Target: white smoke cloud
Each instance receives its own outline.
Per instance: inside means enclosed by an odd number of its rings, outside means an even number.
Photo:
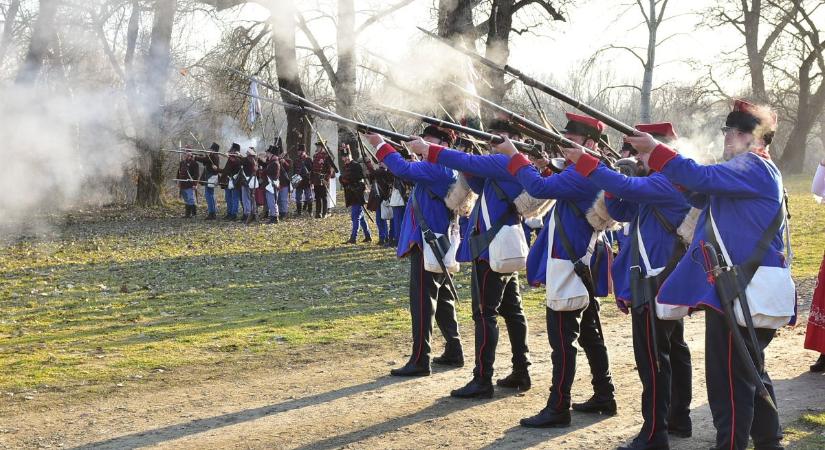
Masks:
[[[77,88],[71,90],[57,88],[47,93],[43,88],[12,85],[0,89],[0,159],[0,217],[6,231],[17,222],[25,221],[38,214],[61,212],[79,205],[100,204],[109,200],[109,185],[123,176],[125,167],[134,157],[134,145],[116,131],[123,128],[118,118],[116,103],[117,94],[106,91],[87,91]]]

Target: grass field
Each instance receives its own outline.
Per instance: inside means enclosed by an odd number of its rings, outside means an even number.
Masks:
[[[383,337],[404,335],[408,326],[407,301],[407,260],[397,260],[392,251],[372,245],[340,246],[348,232],[348,216],[340,212],[323,221],[300,219],[276,225],[244,226],[219,222],[190,221],[174,218],[180,210],[129,211],[116,209],[76,217],[44,237],[25,239],[4,246],[0,260],[0,392],[24,392],[31,389],[69,389],[74,386],[114,383],[153,372],[254,355],[273,361],[324,345],[357,341],[368,347]],[[808,192],[809,178],[790,179],[796,276],[814,277],[822,255],[825,217]],[[542,309],[543,290],[526,290],[525,303],[534,314]],[[457,279],[461,296],[470,297],[466,270]],[[458,311],[466,322],[471,309],[462,303]],[[603,308],[607,314],[614,314],[615,308]]]

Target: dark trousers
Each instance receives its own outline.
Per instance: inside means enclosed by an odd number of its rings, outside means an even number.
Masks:
[[[632,311],[632,330],[635,360],[642,386],[642,414],[644,423],[637,439],[651,446],[667,444],[669,440],[667,431],[670,424],[677,428],[690,428],[691,374],[691,363],[689,350],[683,338],[684,332],[684,324],[682,320],[661,320],[656,318],[653,324],[656,328],[656,334],[659,368],[657,372],[651,329],[651,318],[647,308]]]
[[[420,366],[429,366],[431,357],[431,340],[433,325],[433,316],[446,342],[445,347],[445,353],[449,355],[463,355],[462,346],[460,340],[456,315],[455,299],[446,282],[445,274],[426,271],[424,267],[424,260],[422,250],[416,246],[410,251],[410,307],[413,343],[410,362]]]
[[[527,340],[527,324],[522,305],[518,281],[518,273],[500,273],[492,271],[487,260],[474,260],[476,275],[471,283],[478,283],[476,288],[472,289],[473,295],[472,309],[475,328],[475,361],[474,376],[486,380],[492,380],[495,355],[499,334],[497,316],[501,315],[504,319],[511,345],[513,371],[526,371],[530,364]]]
[[[782,433],[778,415],[764,400],[757,395],[755,385],[750,381],[734,347],[732,336],[722,313],[709,309],[705,311],[706,332],[705,336],[706,344],[705,367],[709,404],[716,430],[716,449],[746,449],[748,442],[748,436],[752,437],[757,450],[781,448]],[[775,329],[755,329],[760,353],[764,356],[764,350],[775,336]],[[776,398],[770,377],[765,370],[761,378],[776,405]],[[744,338],[748,341],[746,328],[739,327]]]
[[[327,214],[328,208],[328,193],[327,186],[322,184],[320,185],[314,185],[314,189],[316,216],[323,216]]]
[[[552,383],[548,406],[557,411],[568,410],[571,405],[571,390],[575,374],[577,349],[573,344],[576,340],[585,352],[590,367],[594,392],[599,399],[609,399],[613,397],[614,388],[610,372],[608,357],[599,317],[599,302],[592,297],[589,304],[586,308],[574,311],[554,311],[547,307],[546,314],[547,328],[553,366]]]

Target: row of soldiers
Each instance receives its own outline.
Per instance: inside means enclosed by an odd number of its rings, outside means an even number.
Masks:
[[[566,160],[556,171],[548,158],[529,158],[518,152],[511,140],[521,140],[521,130],[498,119],[487,128],[505,140],[481,156],[453,149],[456,138],[452,131],[431,126],[407,146],[421,158],[406,159],[378,134],[365,135],[388,172],[413,185],[404,213],[396,255],[410,259],[411,356],[405,366],[391,370],[393,376],[428,376],[433,364],[462,368],[465,359],[455,314],[456,293],[451,278],[461,262],[470,263],[475,354],[471,381],[450,393],[457,398],[491,398],[494,392],[493,373],[499,335],[498,316],[504,319],[512,353],[512,371],[495,382],[500,389],[531,389],[527,325],[519,289],[518,272],[525,268],[530,285],[546,285],[546,324],[552,359],[552,380],[547,405],[536,414],[520,420],[523,427],[566,427],[573,418],[569,409],[586,414],[616,415],[615,388],[597,300],[614,291],[619,309],[630,315],[636,364],[642,387],[642,426],[637,436],[621,449],[668,449],[671,436],[691,437],[691,355],[684,338],[683,316],[702,310],[705,317],[705,365],[708,400],[717,432],[715,449],[745,449],[751,436],[757,449],[781,448],[782,435],[772,383],[764,366],[764,352],[777,330],[795,318],[795,296],[782,238],[786,225],[782,178],[768,151],[778,121],[769,109],[737,100],[722,129],[725,140],[724,163],[702,165],[674,150],[678,135],[671,123],[637,125],[638,134],[625,137],[620,173],[594,156],[606,125],[593,117],[570,113],[563,135],[578,146],[562,149]],[[572,403],[577,351],[575,341],[584,350],[591,374],[592,395],[584,402]],[[534,244],[528,248],[522,221],[538,218],[541,230]],[[431,356],[433,317],[446,341],[441,356]],[[736,301],[723,288],[732,278]],[[738,347],[743,334],[746,338],[745,351]],[[467,224],[460,231],[460,216]],[[618,255],[610,236],[618,242]]]
[[[337,169],[325,147],[325,142],[317,141],[314,154],[310,157],[299,143],[297,151],[298,157],[295,164],[283,152],[279,140],[259,157],[252,146],[242,154],[240,144],[233,143],[227,154],[220,153],[220,144],[213,143],[207,152],[198,152],[189,148],[185,149],[180,162],[176,179],[185,208],[184,218],[196,217],[197,213],[197,185],[203,185],[207,209],[206,221],[217,219],[216,187],[223,188],[227,211],[224,220],[238,220],[247,224],[255,222],[260,208],[264,209],[261,219],[268,218],[268,223],[273,224],[287,218],[290,193],[294,193],[295,216],[306,214],[312,217],[314,204],[315,218],[327,218],[330,203],[334,203],[334,195],[330,187],[336,180]],[[343,163],[340,179],[343,188],[346,207],[350,208],[353,227],[350,239],[345,243],[355,243],[359,230],[364,233],[364,242],[372,242],[371,230],[366,219],[367,211],[372,211],[379,236],[378,245],[393,247],[397,245],[403,213],[411,185],[396,177],[382,164],[368,160],[363,164],[354,160],[348,144],[341,144],[338,151]],[[227,160],[221,168],[219,157],[225,156]]]
[[[311,159],[301,144],[297,149],[298,156],[295,162],[285,155],[279,140],[259,156],[253,146],[242,153],[240,144],[232,143],[228,154],[221,153],[219,144],[213,143],[208,151],[200,152],[190,149],[185,149],[179,166],[176,180],[185,206],[185,218],[195,217],[197,213],[196,193],[198,185],[205,185],[204,194],[207,206],[206,220],[215,220],[217,216],[217,205],[215,199],[215,188],[220,187],[224,191],[226,214],[223,218],[230,221],[238,220],[248,224],[257,221],[259,208],[263,208],[264,213],[259,215],[262,221],[268,218],[268,223],[275,224],[287,217],[290,194],[294,192],[295,216],[306,214],[312,217],[314,201],[315,218],[323,218],[328,215],[330,202],[330,182],[335,179],[336,170],[329,155],[323,149],[325,143],[317,141],[315,154]],[[226,157],[226,163],[221,167],[219,157]]]

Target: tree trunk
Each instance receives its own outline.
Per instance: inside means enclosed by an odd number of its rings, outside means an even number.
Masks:
[[[808,118],[804,118],[799,117],[790,133],[790,137],[784,148],[778,163],[784,174],[797,174],[802,172],[804,167],[808,137],[812,130],[815,121]]]
[[[641,123],[652,123],[651,112],[651,98],[653,82],[653,73],[655,65],[655,61],[657,40],[657,34],[659,23],[657,20],[656,0],[649,0],[648,22],[648,35],[647,58],[644,65],[644,70],[641,88],[640,103],[640,119]]]
[[[752,0],[750,11],[743,8],[745,46],[748,58],[748,62],[751,80],[751,87],[754,97],[761,102],[767,102],[767,97],[764,76],[764,62],[759,50],[759,29],[762,3],[761,0]]]
[[[334,81],[332,81],[336,97],[336,112],[344,117],[352,118],[356,94],[355,33],[355,13],[354,0],[338,0],[337,50],[337,57],[338,61]],[[345,143],[350,145],[354,159],[360,158],[361,154],[354,131],[345,126],[338,125],[338,144]]]
[[[15,80],[16,84],[30,84],[35,82],[38,77],[53,41],[55,34],[55,20],[58,4],[58,0],[40,0],[38,16],[33,28],[29,48]]]
[[[272,47],[276,70],[278,86],[286,89],[300,96],[305,96],[300,82],[296,50],[296,21],[295,16],[296,10],[293,1],[279,2],[279,10],[273,9],[271,17],[273,28],[278,31],[273,34]],[[291,109],[284,109],[287,117],[286,150],[288,154],[294,161],[297,157],[297,144],[304,144],[309,151],[311,137],[308,133],[304,115]],[[281,93],[282,100],[288,102],[292,100],[287,94]]]
[[[141,95],[144,128],[138,130],[138,147],[141,157],[139,161],[136,203],[142,206],[152,206],[161,204],[161,191],[163,180],[163,154],[160,150],[162,146],[166,94],[165,90],[171,61],[171,38],[177,4],[177,0],[157,0],[154,15],[149,52],[145,59],[145,71]]]
[[[492,6],[489,22],[489,28],[486,43],[486,57],[503,66],[507,63],[509,56],[509,37],[512,26],[515,2],[514,0],[494,0]],[[506,94],[506,88],[503,72],[486,68],[486,78],[492,87],[482,86],[482,95],[496,103],[501,104]]]
[[[9,46],[13,38],[14,24],[17,15],[19,11],[20,0],[12,0],[6,13],[4,24],[3,33],[0,37],[0,65],[1,67]]]
[[[438,27],[437,34],[444,38],[462,42],[468,48],[475,50],[475,41],[476,37],[473,19],[473,8],[478,0],[439,0],[438,13]],[[453,117],[460,118],[464,113],[463,109],[464,101],[463,96],[454,89],[444,87],[437,90],[438,100]]]

